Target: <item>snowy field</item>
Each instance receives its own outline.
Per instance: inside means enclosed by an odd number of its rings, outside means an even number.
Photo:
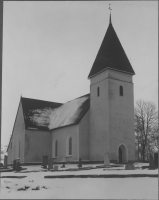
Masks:
[[[89,170],[75,171],[59,171],[54,172],[48,171],[44,171],[39,164],[39,166],[23,166],[27,169],[17,173],[13,172],[5,172],[1,173],[1,176],[28,176],[20,179],[14,178],[1,178],[1,189],[0,198],[3,199],[59,199],[57,198],[64,199],[123,199],[158,199],[158,178],[151,178],[147,177],[143,178],[53,178],[47,179],[43,176],[53,175],[82,174],[132,174],[141,174],[145,173],[150,174],[158,174],[158,170],[141,169],[139,164],[135,170],[124,170],[124,167],[120,167],[110,168],[105,170],[102,168],[98,168]],[[77,165],[68,165],[65,167],[72,168],[77,168]]]

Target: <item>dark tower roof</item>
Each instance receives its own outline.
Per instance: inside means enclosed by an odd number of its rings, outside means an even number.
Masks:
[[[102,71],[108,68],[132,74],[134,75],[135,73],[130,63],[122,46],[114,29],[111,22],[111,14],[110,17],[110,22],[107,30],[102,43],[99,50],[88,77],[89,78]]]

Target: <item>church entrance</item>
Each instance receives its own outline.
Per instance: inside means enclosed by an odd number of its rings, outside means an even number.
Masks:
[[[119,163],[122,163],[122,150],[120,146],[119,149]]]
[[[119,163],[123,163],[123,164],[128,162],[128,154],[126,146],[123,144],[121,144],[118,149],[118,159]]]

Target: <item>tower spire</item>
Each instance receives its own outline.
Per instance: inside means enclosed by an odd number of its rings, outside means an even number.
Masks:
[[[114,29],[111,23],[111,12],[110,15],[110,22],[108,26],[108,28],[104,37],[101,45],[98,52],[93,64],[92,68],[88,76],[88,78],[90,78],[103,71],[109,68],[113,69],[114,70],[121,71],[125,73],[129,73],[134,75],[135,73],[122,46]]]
[[[111,4],[109,4],[109,8],[108,8],[110,11],[110,22],[109,22],[111,25],[111,12],[112,8],[111,10]]]

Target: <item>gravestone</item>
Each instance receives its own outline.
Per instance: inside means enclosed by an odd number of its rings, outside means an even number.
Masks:
[[[62,164],[61,168],[65,168],[65,162],[63,162],[63,166]]]
[[[129,163],[125,165],[125,170],[134,170],[135,168],[133,164]]]
[[[16,162],[16,171],[20,171],[21,169],[20,162],[18,162],[20,161]]]
[[[61,168],[65,168],[65,162],[66,164],[65,159],[64,157],[62,160],[62,164]]]
[[[109,153],[107,152],[105,153],[104,154],[104,167],[108,168],[111,167],[110,164]]]
[[[79,158],[79,162],[78,167],[82,167],[82,162],[81,158]]]
[[[16,171],[20,171],[21,167],[20,166],[20,159],[18,157],[16,160]]]
[[[48,169],[53,169],[53,158],[50,158],[49,160]]]
[[[46,170],[47,168],[48,160],[48,156],[47,155],[43,155],[43,166]]]
[[[13,162],[13,170],[16,170],[16,158]]]
[[[58,166],[54,166],[54,170],[57,171],[58,171]]]
[[[158,152],[154,153],[154,165],[157,166],[158,166],[158,153],[156,153]]]
[[[152,154],[150,154],[149,166],[154,166],[154,160]]]
[[[5,154],[4,159],[4,168],[7,169],[7,156]]]

